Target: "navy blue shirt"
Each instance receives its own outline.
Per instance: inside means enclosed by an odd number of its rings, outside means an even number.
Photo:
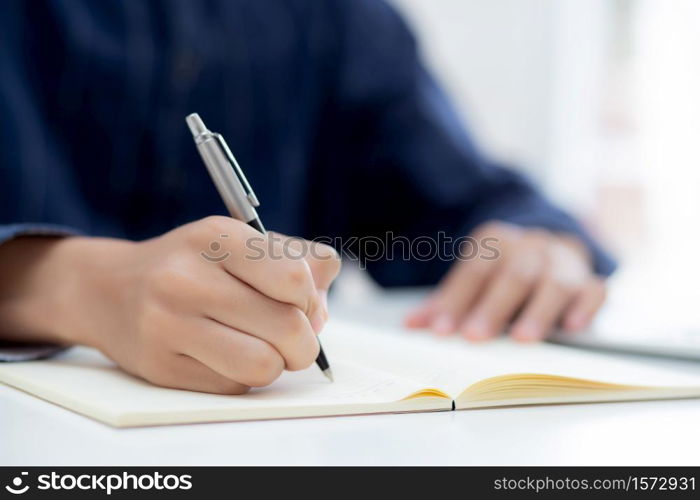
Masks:
[[[479,153],[445,96],[421,62],[413,36],[402,19],[384,1],[364,0],[92,0],[5,0],[0,3],[0,242],[21,234],[70,233],[137,239],[147,238],[208,215],[226,212],[196,150],[183,118],[197,111],[211,129],[223,133],[261,201],[260,216],[269,229],[310,238],[378,235],[435,236],[439,230],[460,237],[487,220],[499,220],[576,234],[590,247],[597,273],[610,274],[614,265],[572,218],[550,204],[521,175],[493,163]],[[371,274],[383,285],[413,285],[434,283],[450,264],[437,259],[412,262],[385,259],[367,263]]]

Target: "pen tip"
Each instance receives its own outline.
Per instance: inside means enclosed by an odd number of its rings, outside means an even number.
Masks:
[[[200,117],[197,113],[192,113],[186,117],[186,121],[189,128],[193,136],[196,137],[208,131]]]
[[[326,368],[328,369],[323,370],[323,374],[330,380],[328,381],[334,382],[334,379],[333,374],[330,368]]]

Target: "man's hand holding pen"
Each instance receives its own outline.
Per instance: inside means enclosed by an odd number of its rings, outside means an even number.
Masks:
[[[314,251],[301,254],[279,237],[263,235],[243,222],[227,217],[213,216],[186,225],[155,238],[141,242],[112,239],[74,237],[62,239],[21,238],[3,245],[4,276],[17,269],[14,289],[0,290],[14,299],[5,301],[6,328],[23,339],[98,347],[125,370],[160,386],[214,393],[242,394],[251,387],[268,385],[285,370],[301,370],[313,364],[319,352],[318,335],[328,318],[325,294],[340,269],[340,261],[332,248],[313,242]],[[266,241],[259,247],[273,250],[270,254],[252,253],[245,243],[253,238]]]

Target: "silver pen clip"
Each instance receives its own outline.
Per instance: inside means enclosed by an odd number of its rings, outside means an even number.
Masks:
[[[235,158],[227,145],[221,134],[217,133],[211,134],[215,137],[230,163],[234,172],[238,178],[245,192],[247,198],[252,207],[257,207],[261,205]]]

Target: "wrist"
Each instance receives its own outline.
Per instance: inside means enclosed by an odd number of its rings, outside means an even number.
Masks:
[[[95,336],[100,324],[95,322],[107,286],[102,286],[118,273],[108,272],[107,259],[114,258],[120,253],[116,249],[132,243],[94,238],[76,237],[57,238],[35,237],[22,237],[4,244],[0,248],[0,337],[23,342],[46,342],[67,345],[78,344],[97,345]]]
[[[58,279],[54,262],[56,250],[65,240],[61,238],[30,236],[23,236],[4,243],[0,248],[0,337],[22,342],[41,342],[64,343],[56,334],[57,326],[52,298]]]
[[[101,332],[108,329],[107,323],[123,301],[121,296],[127,288],[127,277],[123,271],[128,268],[124,262],[135,243],[125,240],[102,238],[73,237],[65,239],[53,254],[55,273],[52,293],[48,294],[47,310],[51,311],[55,320],[54,334],[60,343],[88,345],[92,347],[103,348]]]

